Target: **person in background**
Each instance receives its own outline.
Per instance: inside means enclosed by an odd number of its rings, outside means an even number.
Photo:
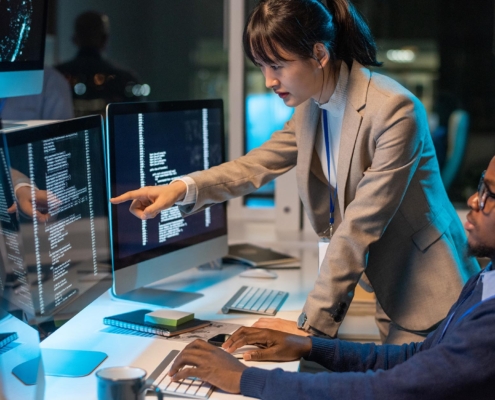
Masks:
[[[358,282],[369,291],[374,291],[377,299],[376,319],[383,341],[390,344],[420,341],[438,326],[470,276],[480,270],[476,260],[464,254],[465,232],[443,186],[424,108],[416,97],[393,80],[368,68],[381,65],[376,58],[376,45],[367,25],[348,0],[328,0],[327,5],[317,0],[261,0],[249,16],[244,32],[244,50],[250,60],[262,70],[267,88],[276,92],[288,107],[296,107],[292,118],[263,145],[240,158],[205,171],[195,172],[166,186],[145,187],[111,199],[114,204],[132,199],[131,212],[143,219],[155,217],[162,210],[178,203],[184,216],[199,211],[213,204],[250,193],[295,166],[299,194],[312,226],[321,239],[319,244],[325,257],[320,262],[320,271],[297,322],[273,318],[262,318],[254,325],[301,335],[315,334],[335,337],[351,303]]]
[[[30,120],[63,120],[73,118],[74,114],[72,103],[71,89],[68,83],[60,73],[54,68],[45,66],[44,71],[43,88],[42,93],[38,95],[22,96],[9,98],[4,100],[4,107],[0,115],[3,120],[23,121]]]
[[[192,376],[205,380],[225,391],[263,399],[321,399],[358,400],[363,399],[438,400],[493,399],[495,376],[495,271],[493,267],[495,260],[495,156],[479,181],[478,191],[469,198],[467,203],[470,208],[465,225],[468,234],[468,246],[470,255],[491,258],[491,263],[481,272],[470,278],[444,320],[423,342],[400,345],[380,345],[355,343],[316,337],[303,337],[266,329],[242,328],[235,332],[220,349],[200,340],[190,343],[177,357],[169,373],[175,381]],[[241,363],[229,353],[245,345],[256,345],[260,349],[245,352],[243,358],[249,361],[289,361],[304,358],[317,362],[334,372],[324,372],[316,374],[285,372],[280,369],[268,370],[251,367]]]
[[[136,101],[141,99],[139,80],[136,74],[115,64],[104,57],[103,53],[107,46],[110,34],[110,23],[107,15],[94,11],[87,11],[77,17],[75,23],[73,41],[79,50],[75,58],[56,67],[66,78],[71,86],[76,116],[80,116],[98,113],[103,115],[107,104],[113,102]]]

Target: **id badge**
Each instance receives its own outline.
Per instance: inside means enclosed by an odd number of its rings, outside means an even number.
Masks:
[[[326,252],[330,242],[330,239],[326,237],[322,237],[324,238],[320,238],[318,243],[319,257],[319,272],[320,272],[323,261],[326,254]]]

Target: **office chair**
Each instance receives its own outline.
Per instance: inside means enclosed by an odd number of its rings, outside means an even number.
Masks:
[[[448,190],[456,177],[462,164],[466,148],[469,126],[469,116],[467,112],[458,108],[450,115],[448,123],[447,142],[448,140],[447,153],[445,163],[441,171],[441,176],[446,190]]]

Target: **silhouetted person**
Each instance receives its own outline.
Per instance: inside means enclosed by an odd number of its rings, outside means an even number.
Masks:
[[[138,81],[138,77],[133,73],[116,65],[101,55],[108,44],[110,28],[108,15],[93,11],[88,11],[78,16],[75,22],[73,41],[79,49],[78,53],[75,58],[65,63],[58,65],[57,69],[67,78],[72,88],[75,114],[79,116],[105,112],[106,105],[111,102],[134,101],[139,100],[140,95]]]

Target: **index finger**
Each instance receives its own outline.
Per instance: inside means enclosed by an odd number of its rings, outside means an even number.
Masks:
[[[113,198],[110,198],[110,202],[113,204],[118,204],[139,198],[141,196],[140,189],[136,190],[132,190],[120,195]]]
[[[245,345],[265,345],[266,341],[266,337],[267,333],[264,331],[259,329],[247,327],[242,327],[232,334],[232,335],[222,346],[226,351],[230,353]]]

